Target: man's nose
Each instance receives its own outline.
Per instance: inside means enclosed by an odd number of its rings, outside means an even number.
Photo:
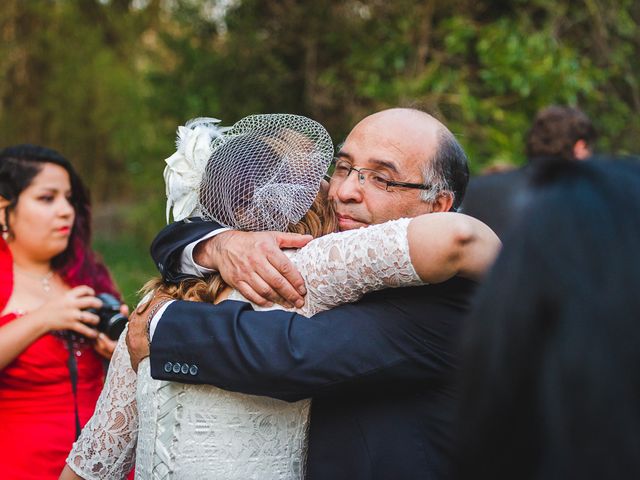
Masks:
[[[352,171],[346,178],[342,179],[338,185],[335,185],[335,195],[339,201],[344,203],[353,202],[358,203],[362,201],[363,197],[363,190],[359,180],[359,175],[357,171]],[[333,190],[335,180],[332,180],[331,185],[331,190]]]

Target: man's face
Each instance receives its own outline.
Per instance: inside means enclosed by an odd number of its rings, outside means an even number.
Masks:
[[[351,132],[337,155],[337,160],[347,163],[343,165],[374,170],[387,179],[398,182],[423,183],[421,165],[433,156],[437,143],[437,124],[429,122],[412,112],[391,110],[378,113],[364,119]],[[340,231],[349,230],[404,217],[412,217],[433,211],[433,206],[420,199],[421,190],[397,187],[387,189],[376,187],[368,177],[362,184],[357,171],[352,171],[348,176],[340,178],[335,174],[331,180],[329,190],[329,199],[334,202]]]

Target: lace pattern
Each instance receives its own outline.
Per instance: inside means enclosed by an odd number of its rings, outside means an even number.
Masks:
[[[66,462],[75,473],[88,480],[111,479],[121,479],[126,477],[133,467],[135,460],[135,446],[137,441],[138,423],[138,414],[136,402],[136,374],[130,366],[130,359],[125,341],[126,329],[118,342],[110,364],[104,388],[100,396],[93,416],[85,425]]]
[[[140,366],[138,389],[138,402],[141,406],[140,435],[137,454],[136,479],[191,479],[196,478],[221,479],[303,479],[303,465],[310,400],[290,403],[274,399],[231,392],[205,385],[192,385],[155,380],[150,377],[149,361],[145,360]],[[143,411],[143,405],[152,406],[147,413]],[[147,395],[153,396],[152,402],[145,399]]]
[[[275,479],[290,480],[303,478],[310,400],[289,403],[274,399],[225,391],[212,386],[182,384],[151,379],[148,358],[140,363],[137,387],[135,374],[131,369],[123,335],[118,344],[107,379],[107,384],[99,400],[94,416],[86,426],[67,461],[76,473],[87,479],[107,478],[112,479],[124,478],[136,457],[136,479],[181,479],[202,478],[219,479]],[[362,229],[330,235],[314,240],[301,250],[286,252],[305,279],[308,292],[304,308],[295,311],[306,316],[361,298],[367,292],[384,288],[422,284],[410,261],[407,233],[408,218]],[[228,298],[246,301],[236,290]],[[139,439],[135,437],[140,415]],[[255,310],[265,310],[255,305]]]
[[[407,234],[407,229],[411,219],[404,218],[365,228],[327,235],[314,240],[302,249],[289,251],[289,256],[304,278],[307,291],[305,306],[297,312],[309,317],[317,313],[339,305],[357,301],[366,293],[391,287],[423,285],[411,262]]]

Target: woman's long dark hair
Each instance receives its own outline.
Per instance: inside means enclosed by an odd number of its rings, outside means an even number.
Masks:
[[[4,223],[11,229],[9,215],[16,207],[20,194],[30,185],[34,178],[42,169],[46,162],[58,165],[65,169],[69,175],[72,192],[71,202],[75,211],[75,219],[67,248],[51,260],[52,267],[64,280],[70,286],[89,285],[98,293],[105,292],[120,296],[105,266],[97,259],[90,246],[91,236],[91,211],[88,191],[69,161],[56,151],[45,147],[27,144],[8,147],[0,151],[0,195],[10,202],[5,210]]]
[[[545,166],[536,178],[536,187],[528,205],[482,289],[464,341],[461,387],[462,396],[457,453],[453,460],[458,479],[490,479],[527,480],[640,478],[640,211],[640,165],[621,162],[564,162]]]

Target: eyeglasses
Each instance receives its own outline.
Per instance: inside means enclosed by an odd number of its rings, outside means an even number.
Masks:
[[[339,159],[334,159],[334,171],[331,179],[343,182],[353,170],[357,173],[359,183],[363,186],[369,185],[381,190],[390,191],[390,188],[395,187],[408,188],[424,190],[428,190],[432,186],[417,183],[399,182],[393,181],[381,173],[375,170],[366,168],[359,168],[353,167],[350,163],[345,160]]]

